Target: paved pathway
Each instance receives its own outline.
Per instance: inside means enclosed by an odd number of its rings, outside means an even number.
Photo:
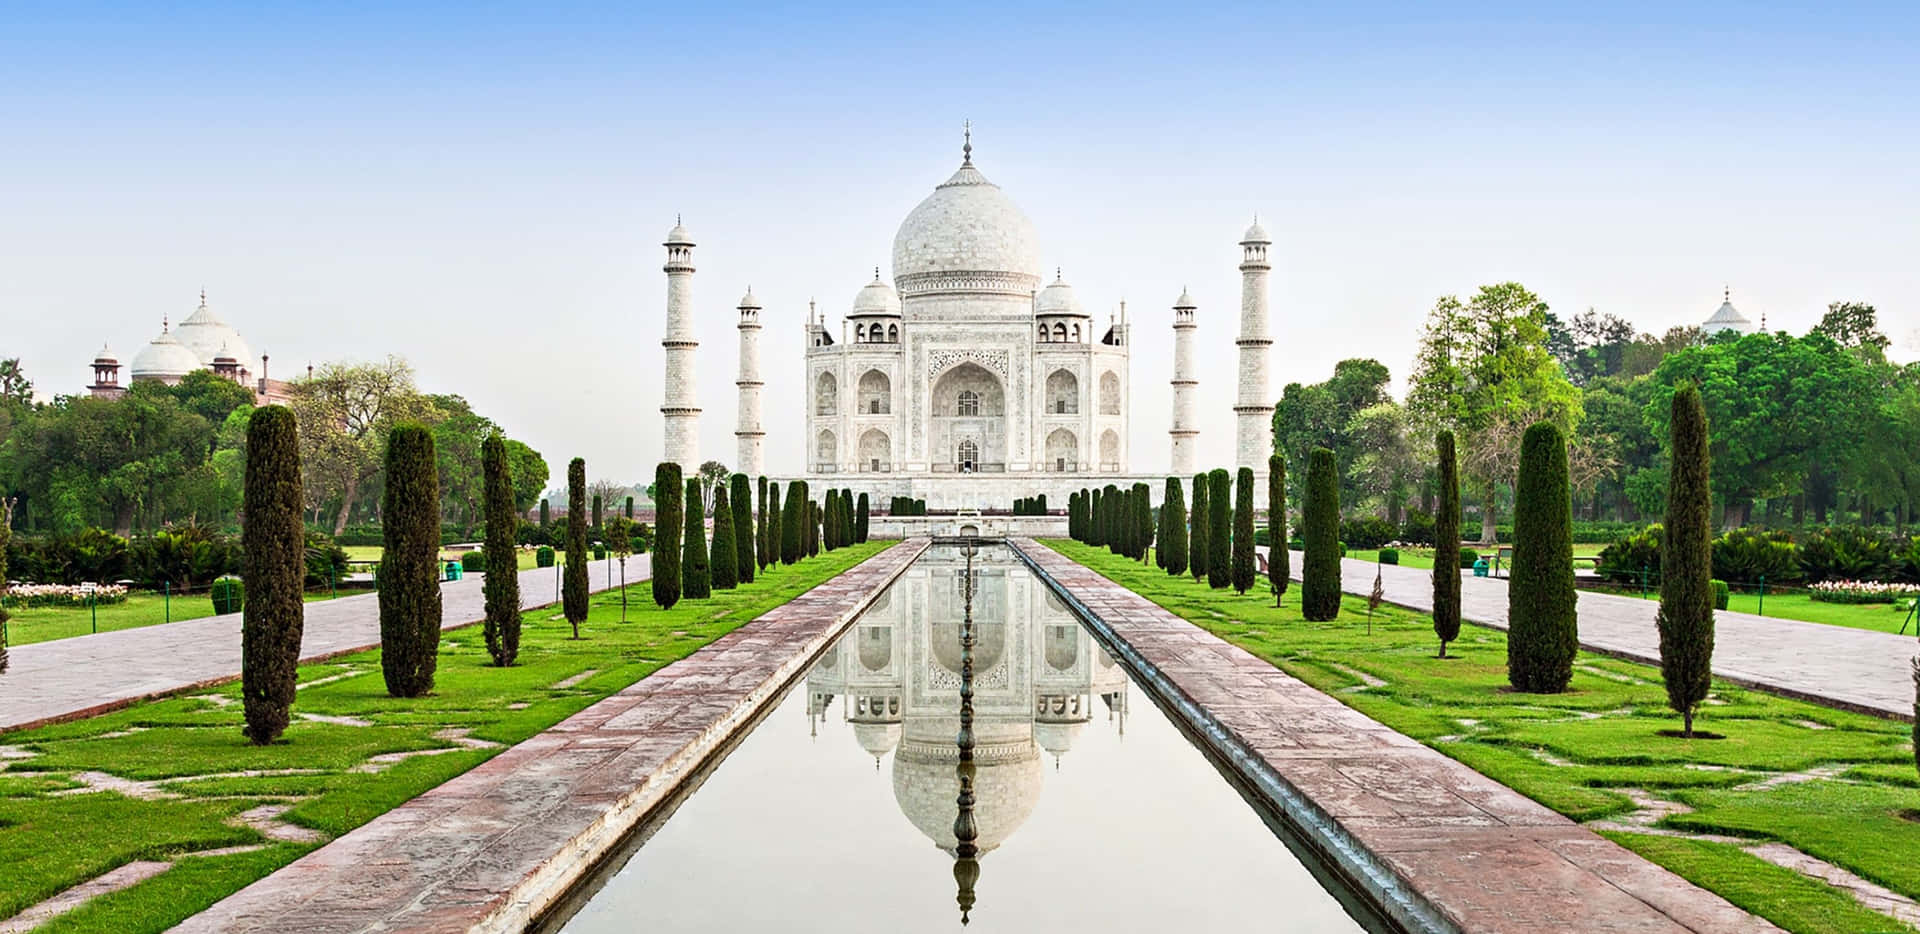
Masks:
[[[1485,934],[1556,932],[1754,932],[1777,932],[1777,928],[1432,749],[1419,744],[1046,547],[1016,539],[1035,566],[1079,603],[1138,674],[1172,697],[1173,707],[1219,755],[1240,766],[1254,788],[1287,813],[1331,859],[1398,908],[1395,915],[1412,929],[1451,928]]]
[[[308,854],[175,927],[174,934],[327,934],[364,931],[451,932],[520,932],[559,898],[789,682],[928,546],[923,538],[900,543],[537,735]]]
[[[1718,611],[1713,671],[1727,680],[1822,704],[1911,720],[1914,714],[1915,688],[1912,664],[1917,644],[1914,637],[1726,611]],[[1582,591],[1578,596],[1580,644],[1587,649],[1658,664],[1657,601]],[[1507,629],[1507,580],[1463,575],[1462,616],[1472,622],[1500,629]],[[1395,566],[1380,566],[1386,601],[1422,611],[1432,610],[1432,584],[1429,570]],[[1368,561],[1343,560],[1343,590],[1362,595],[1371,593],[1376,566]],[[1304,556],[1294,551],[1291,567],[1297,581]]]
[[[10,669],[0,676],[0,731],[104,712],[146,698],[238,677],[241,667],[241,614],[224,615],[12,647]],[[306,604],[301,659],[309,661],[367,648],[380,643],[377,596],[371,593]],[[442,584],[444,628],[476,623],[484,617],[483,574]],[[522,606],[529,609],[556,601],[554,568],[520,572]],[[607,589],[609,567],[616,587],[620,576],[616,560],[591,562],[588,581],[596,592]],[[628,558],[626,574],[629,584],[649,578],[650,557],[639,555]]]

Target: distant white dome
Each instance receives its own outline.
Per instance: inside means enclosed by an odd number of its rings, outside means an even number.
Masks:
[[[898,295],[892,287],[881,279],[877,270],[874,281],[863,287],[856,296],[850,316],[901,316],[901,303]]]
[[[1176,309],[1196,309],[1197,305],[1187,289],[1183,287],[1183,291],[1172,307]]]
[[[1246,231],[1242,239],[1241,243],[1271,243],[1268,233],[1256,218],[1252,224]]]
[[[1730,303],[1730,293],[1723,297],[1723,303],[1701,327],[1703,333],[1710,336],[1728,330],[1743,334],[1750,328],[1751,322],[1738,312]]]
[[[197,356],[201,365],[210,365],[224,353],[240,363],[248,363],[253,357],[251,350],[239,333],[210,310],[203,292],[200,304],[190,316],[182,322],[176,335],[177,339]]]
[[[1088,317],[1072,288],[1057,274],[1056,280],[1040,292],[1037,302],[1037,315],[1066,315],[1082,317]]]
[[[203,363],[193,351],[176,339],[169,330],[164,331],[137,354],[131,366],[130,373],[134,379],[179,379],[196,370],[203,368]]]
[[[1040,282],[1039,238],[1033,224],[1012,200],[973,166],[969,160],[906,216],[897,233],[893,249],[893,275],[902,290],[908,294],[931,289],[1029,294]]]
[[[103,344],[99,351],[97,352],[93,361],[94,365],[118,365],[117,355],[111,350],[109,345]]]
[[[762,306],[754,295],[750,287],[749,288],[736,307],[740,309],[760,309]]]
[[[675,226],[668,234],[665,244],[670,245],[695,245],[685,227],[677,221]]]

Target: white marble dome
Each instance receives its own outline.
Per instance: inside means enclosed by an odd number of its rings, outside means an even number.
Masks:
[[[1057,274],[1056,280],[1040,292],[1037,302],[1037,315],[1064,315],[1088,317],[1072,288]]]
[[[253,358],[251,350],[238,332],[211,311],[203,294],[200,304],[192,314],[178,326],[177,339],[197,356],[201,365],[211,365],[217,357],[227,356],[243,365],[248,365]]]
[[[170,331],[163,329],[162,334],[158,336],[136,355],[130,367],[131,377],[164,380],[177,380],[204,366],[196,353],[178,340]]]
[[[999,847],[1029,819],[1044,786],[1044,771],[1038,750],[1029,737],[993,737],[990,724],[976,721],[976,731],[982,734],[982,747],[1000,738],[1004,741],[998,754],[983,748],[976,750],[975,795],[976,846],[983,855]],[[959,844],[953,831],[959,787],[956,752],[949,743],[935,745],[908,740],[902,744],[893,760],[891,779],[896,802],[904,816],[926,837],[951,856]],[[942,724],[952,726],[947,735],[957,731],[958,717],[941,720]]]
[[[1041,267],[1038,235],[1031,221],[999,187],[990,182],[968,161],[918,205],[900,225],[893,246],[893,274],[902,289],[910,293],[925,288],[956,288],[950,277],[983,280],[986,291],[1030,291],[1039,285]]]
[[[863,287],[856,296],[850,316],[901,316],[901,302],[893,287],[881,279],[877,270],[874,281]]]

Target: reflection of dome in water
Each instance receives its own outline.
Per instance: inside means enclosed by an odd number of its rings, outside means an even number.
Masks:
[[[897,746],[900,740],[902,727],[897,723],[879,723],[857,722],[853,724],[855,738],[862,748],[875,757],[883,756]]]
[[[1004,652],[1009,627],[1003,622],[975,622],[974,670],[977,674],[991,671],[999,662]],[[931,648],[938,663],[949,672],[959,675],[961,668],[961,631],[963,627],[960,621],[931,623],[930,628]]]
[[[1048,666],[1057,671],[1066,671],[1074,667],[1079,655],[1080,634],[1078,626],[1052,625],[1046,627],[1045,658]]]
[[[1084,721],[1078,722],[1047,722],[1035,723],[1034,736],[1040,748],[1057,757],[1070,751],[1075,740],[1083,728]]]
[[[1042,790],[1044,771],[1035,746],[1026,737],[1025,723],[1019,723],[1020,741],[1002,748],[1004,754],[992,754],[984,737],[976,750],[975,805],[974,815],[979,834],[975,842],[981,853],[991,852],[1015,832],[1030,815]],[[892,766],[892,788],[901,811],[916,828],[943,850],[953,855],[958,843],[953,832],[959,790],[956,749],[950,745],[940,746],[910,740],[899,749]],[[957,729],[957,718],[944,718]]]
[[[891,663],[892,652],[891,628],[876,626],[860,627],[858,634],[858,655],[862,667],[871,672],[880,672]]]

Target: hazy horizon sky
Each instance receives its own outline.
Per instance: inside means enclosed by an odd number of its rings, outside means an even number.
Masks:
[[[1727,287],[1748,318],[1803,333],[1835,299],[1874,303],[1902,361],[1920,355],[1920,64],[1920,16],[1912,4],[1710,4],[1008,6],[998,5],[831,7],[577,4],[9,4],[0,11],[0,269],[0,357],[18,356],[43,395],[82,393],[93,351],[107,341],[127,364],[170,318],[191,313],[199,293],[287,378],[311,362],[405,356],[426,391],[456,393],[546,455],[558,483],[568,457],[586,456],[590,475],[644,483],[661,452],[663,237],[680,213],[696,241],[702,458],[734,461],[736,302],[749,283],[763,303],[768,472],[802,468],[801,330],[810,296],[835,320],[889,255],[898,222],[958,164],[961,120],[973,120],[976,164],[1033,218],[1049,276],[1056,265],[1102,320],[1124,298],[1134,325],[1132,470],[1167,469],[1171,302],[1187,286],[1199,303],[1200,462],[1231,458],[1239,236],[1256,211],[1273,238],[1271,387],[1324,380],[1340,358],[1376,357],[1403,383],[1425,312],[1439,296],[1517,279],[1566,317],[1594,307],[1655,333],[1706,319]]]

